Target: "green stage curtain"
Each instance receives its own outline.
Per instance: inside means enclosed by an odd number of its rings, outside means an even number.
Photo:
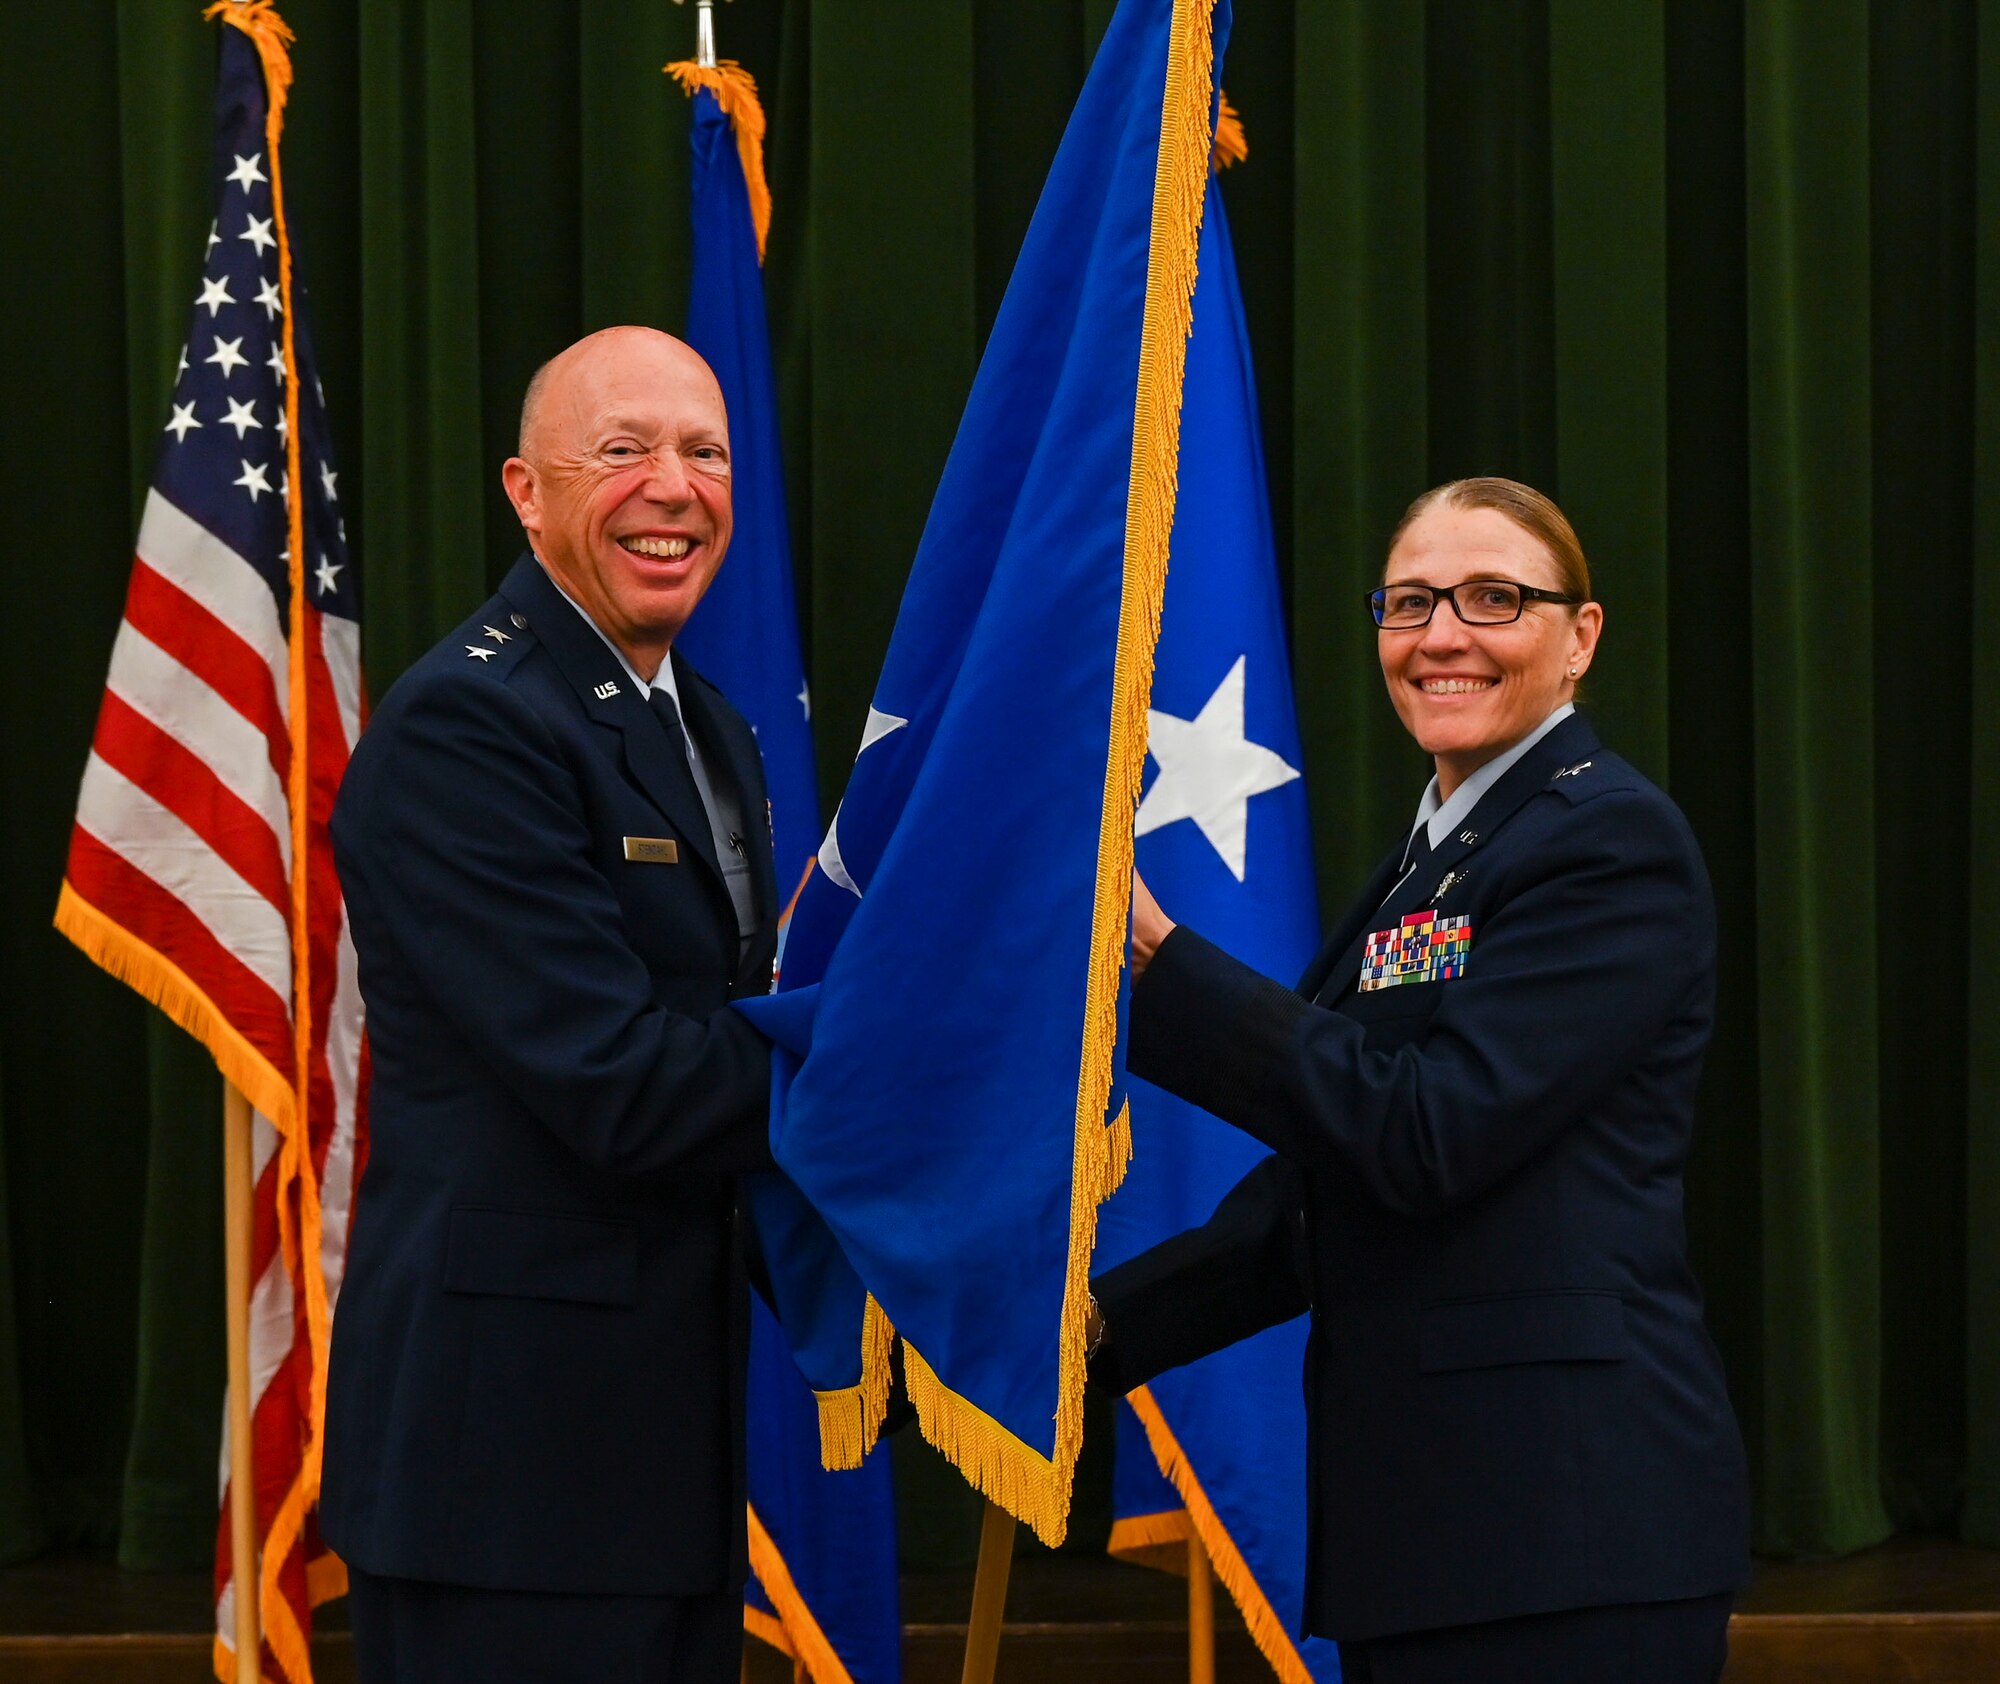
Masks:
[[[1704,842],[1721,909],[1722,1008],[1688,1192],[1692,1241],[1753,1453],[1762,1548],[1811,1555],[1929,1529],[2000,1544],[2000,887],[1970,863],[2000,852],[2000,46],[1972,0],[1269,0],[1240,4],[1226,78],[1252,147],[1226,185],[1254,332],[1326,904],[1338,907],[1413,808],[1425,772],[1383,699],[1359,599],[1406,500],[1447,476],[1508,473],[1550,489],[1575,516],[1609,622],[1588,700],[1609,738],[1674,791]],[[196,0],[80,0],[5,10],[0,57],[23,69],[5,106],[6,491],[16,579],[0,750],[0,1554],[114,1539],[131,1566],[198,1565],[212,1546],[221,1373],[217,1083],[199,1055],[49,929],[72,810],[205,233],[214,36]],[[580,331],[622,320],[677,324],[687,289],[685,103],[659,69],[691,48],[692,14],[646,0],[290,0],[298,41],[285,170],[366,600],[365,657],[377,693],[488,589],[519,546],[497,479],[530,369]],[[838,796],[934,483],[1050,156],[1111,7],[1107,0],[745,0],[718,13],[724,48],[761,78],[776,207],[767,270],[824,797]],[[955,1499],[903,1448],[914,1537]],[[1080,1534],[1101,1533],[1101,1483],[1080,1497]]]

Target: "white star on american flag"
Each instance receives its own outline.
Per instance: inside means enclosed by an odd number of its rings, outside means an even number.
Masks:
[[[242,336],[226,341],[217,335],[214,340],[215,349],[211,355],[204,359],[205,363],[218,365],[225,379],[239,366],[247,366],[248,360],[241,352]]]
[[[232,484],[246,489],[250,494],[254,505],[261,494],[270,493],[272,489],[267,478],[267,468],[261,464],[254,464],[245,459],[242,464],[242,474]]]
[[[187,431],[199,429],[203,426],[194,416],[194,403],[191,401],[185,404],[174,404],[172,417],[166,425],[166,430],[174,432],[177,442],[184,441]]]
[[[263,425],[257,418],[254,411],[254,402],[241,402],[231,398],[224,400],[229,404],[228,413],[220,420],[222,425],[235,427],[240,442],[250,428],[261,430]]]
[[[202,293],[196,301],[196,308],[207,307],[213,320],[222,305],[236,302],[228,290],[227,277],[204,278]]]
[[[247,218],[247,227],[237,238],[250,242],[261,256],[264,250],[277,244],[271,231],[274,218],[262,219],[252,216]]]
[[[269,179],[260,171],[261,152],[247,157],[231,153],[236,167],[224,178],[231,183],[241,185],[247,190],[255,183],[263,183]]]
[[[268,320],[273,320],[282,310],[282,302],[275,281],[265,276],[261,281],[259,292],[253,302],[265,309]]]
[[[270,354],[264,365],[274,373],[281,384],[285,374],[285,364],[282,343],[274,341]]]
[[[325,495],[330,500],[337,500],[336,484],[338,476],[329,463],[323,461],[319,466],[319,475]]]
[[[323,552],[316,570],[316,579],[321,595],[329,594],[336,589],[336,576],[344,567],[345,563],[334,563]]]

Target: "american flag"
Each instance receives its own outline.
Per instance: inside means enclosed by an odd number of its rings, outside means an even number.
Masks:
[[[327,1331],[343,1268],[352,1192],[366,1149],[366,1056],[355,963],[326,833],[333,799],[363,718],[357,577],[347,549],[339,487],[288,239],[277,144],[289,74],[288,31],[266,0],[224,6],[216,113],[215,209],[189,332],[138,535],[134,568],[80,797],[56,923],[96,961],[146,995],[202,1041],[254,1108],[251,1387],[265,1676],[305,1684],[312,1606],[345,1588],[345,1571],[319,1540],[315,1517]],[[216,1574],[218,1675],[233,1678],[235,1563],[231,1561],[226,1420]]]

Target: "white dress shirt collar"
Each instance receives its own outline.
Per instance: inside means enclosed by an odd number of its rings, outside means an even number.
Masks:
[[[1507,750],[1480,766],[1455,789],[1449,799],[1441,800],[1435,774],[1425,790],[1411,832],[1413,837],[1418,826],[1428,824],[1428,844],[1434,849],[1463,822],[1487,792],[1545,735],[1575,711],[1574,703],[1565,703],[1553,711],[1537,728]]]
[[[677,685],[672,666],[671,651],[663,660],[651,683],[640,677],[625,654],[608,636],[589,613],[563,586],[543,561],[542,566],[552,585],[586,622],[614,656],[642,699],[649,702],[652,689],[656,685],[665,688],[674,702],[677,713],[681,710]]]

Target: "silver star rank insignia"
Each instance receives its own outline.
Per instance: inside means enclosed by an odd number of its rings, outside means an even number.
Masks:
[[[469,657],[476,658],[482,661],[490,660],[496,651],[482,646],[468,645],[466,649]]]

